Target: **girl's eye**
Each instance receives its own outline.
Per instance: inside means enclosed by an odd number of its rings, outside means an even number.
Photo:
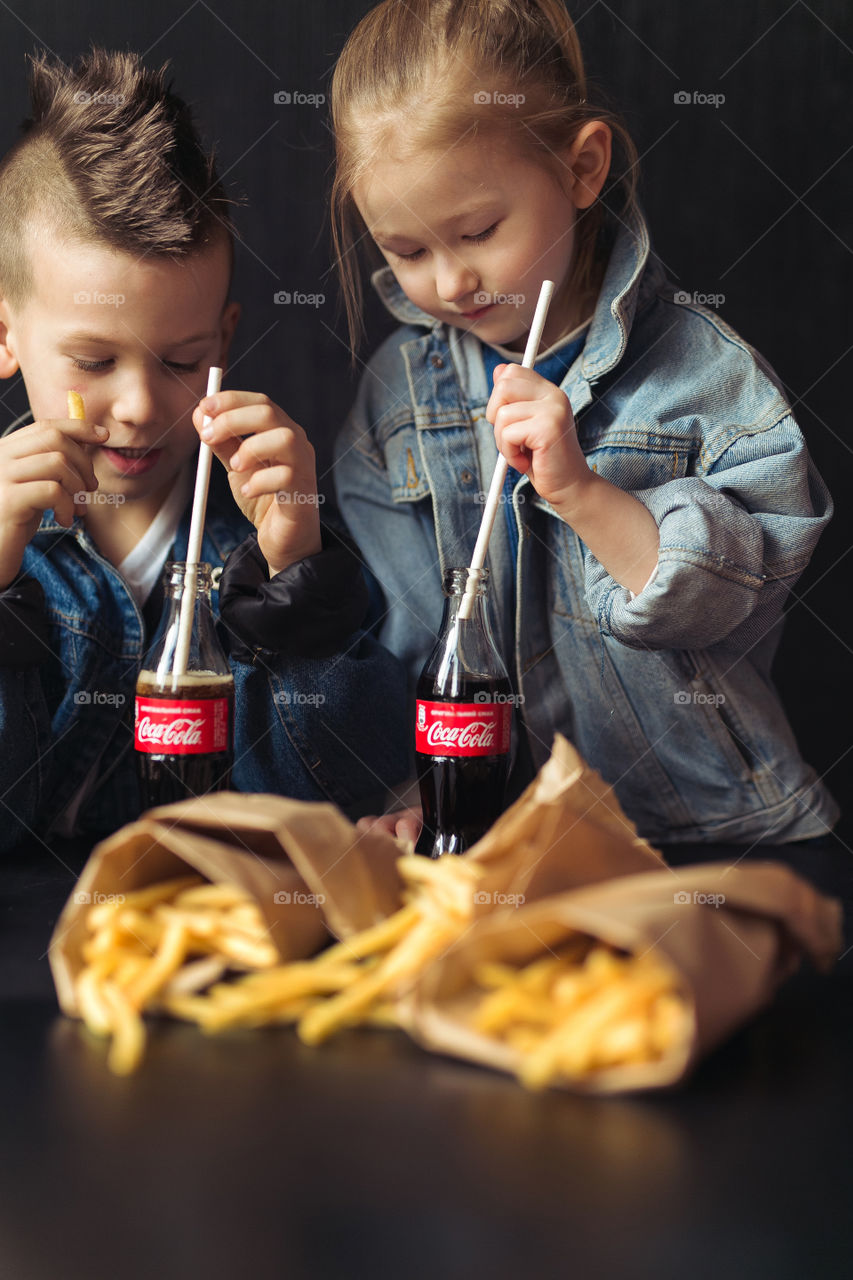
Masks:
[[[498,223],[496,222],[482,232],[472,235],[463,237],[466,239],[475,243],[482,243],[489,239],[496,231]]]
[[[413,253],[403,254],[399,253],[395,255],[401,260],[411,262],[419,260],[425,251],[422,248],[412,252]]]
[[[174,371],[192,373],[197,372],[200,366],[200,362],[198,361],[191,363],[183,363],[172,361],[163,361],[167,366]]]
[[[111,364],[111,360],[90,361],[82,359],[73,358],[73,363],[78,370],[89,372],[96,372],[104,369]]]

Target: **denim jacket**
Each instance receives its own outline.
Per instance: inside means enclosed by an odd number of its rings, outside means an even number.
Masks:
[[[496,640],[515,684],[534,766],[542,765],[559,730],[610,783],[642,834],[655,841],[791,841],[821,834],[837,819],[837,806],[812,769],[803,762],[770,676],[786,601],[831,514],[831,502],[773,371],[716,313],[683,301],[651,252],[646,224],[639,215],[617,231],[585,345],[561,384],[575,415],[579,440],[591,468],[644,503],[660,528],[659,563],[652,581],[635,597],[616,582],[524,476],[511,494],[519,547],[513,564],[505,520],[496,519],[489,549],[491,614]],[[369,364],[337,449],[336,475],[341,512],[385,594],[388,609],[378,636],[408,667],[409,697],[441,616],[443,570],[469,564],[496,456],[481,345],[476,337],[437,322],[408,301],[389,268],[381,269],[373,281],[390,312],[405,325],[383,343]]]
[[[134,684],[148,645],[141,613],[121,574],[100,554],[79,519],[67,530],[48,511],[25,554],[20,584],[31,589],[0,594],[15,598],[16,614],[7,614],[6,625],[30,643],[31,652],[12,664],[0,664],[0,850],[28,836],[48,834],[99,759],[97,784],[77,820],[80,833],[103,835],[139,815],[139,802],[133,751]],[[245,563],[249,525],[216,471],[211,489],[200,557],[214,566],[213,608],[235,681],[234,789],[282,793],[308,801],[331,800],[353,815],[377,810],[386,789],[406,773],[406,743],[402,732],[367,712],[387,699],[398,704],[404,687],[403,669],[367,634],[357,630],[329,656],[320,656],[317,570],[326,550],[277,576],[309,581],[301,600],[291,599],[281,614],[282,654],[249,642],[252,637],[235,635],[220,617],[219,596],[246,594],[245,583],[232,581]],[[178,528],[170,559],[185,558],[191,513],[189,505]],[[313,637],[309,646],[294,646],[292,634],[304,625]],[[355,587],[361,586],[357,560],[352,575]]]

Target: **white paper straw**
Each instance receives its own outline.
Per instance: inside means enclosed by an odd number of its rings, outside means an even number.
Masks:
[[[491,482],[471,563],[465,592],[457,616],[463,620],[469,620],[476,596],[477,572],[483,568],[501,494],[507,474],[508,464],[503,455],[499,454]],[[545,280],[542,284],[521,367],[530,368],[534,365],[555,285],[551,280]]]
[[[186,557],[186,570],[180,612],[178,636],[172,673],[174,686],[178,679],[185,674],[189,655],[195,602],[197,591],[197,566],[199,562],[209,484],[212,456],[211,448],[204,441],[200,445],[190,529]],[[223,372],[221,368],[210,367],[206,395],[215,395],[220,389]],[[213,420],[205,415],[204,426]]]

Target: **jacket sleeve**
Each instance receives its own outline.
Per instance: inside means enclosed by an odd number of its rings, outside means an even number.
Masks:
[[[405,698],[405,674],[399,662],[362,628],[369,600],[360,561],[348,540],[326,527],[322,551],[270,579],[255,537],[248,538],[227,560],[220,584],[220,621],[235,678],[236,707],[234,783],[239,790],[277,792],[309,801],[331,800],[352,817],[382,810],[389,790],[406,777],[408,762],[406,723],[401,711]]]
[[[588,603],[603,633],[634,649],[702,648],[723,642],[744,646],[757,641],[779,619],[786,597],[807,564],[832,511],[831,497],[809,456],[802,435],[790,415],[765,431],[740,434],[710,459],[705,474],[680,478],[651,489],[631,491],[653,514],[659,528],[660,544],[657,571],[650,583],[635,596],[615,582],[591,553],[585,555],[585,586]]]
[[[48,788],[51,762],[51,725],[42,683],[41,668],[49,656],[49,651],[42,588],[34,579],[22,577],[0,594],[0,851],[5,851],[26,838],[39,824],[40,799]]]

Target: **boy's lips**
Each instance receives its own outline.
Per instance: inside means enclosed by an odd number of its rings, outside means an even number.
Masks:
[[[115,469],[123,475],[132,476],[144,474],[155,466],[162,452],[160,448],[147,449],[141,448],[132,449],[128,448],[119,449],[102,446],[101,452]]]
[[[495,304],[491,303],[474,310],[460,313],[462,317],[468,320],[474,320],[478,319],[489,311]]]

